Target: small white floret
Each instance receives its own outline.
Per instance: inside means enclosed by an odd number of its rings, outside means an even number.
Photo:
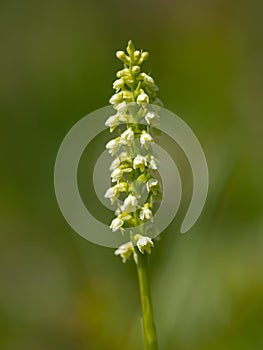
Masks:
[[[142,104],[143,106],[149,103],[149,97],[146,93],[142,92],[138,95],[136,102],[137,101],[138,104]]]
[[[149,254],[151,253],[151,249],[154,245],[151,239],[147,236],[140,236],[140,237],[136,243],[138,248],[140,252],[144,254],[144,250],[145,251]]]
[[[145,169],[145,166],[147,166],[147,161],[146,157],[143,156],[139,154],[134,158],[133,163],[133,167],[134,169],[139,168],[141,171],[142,173]]]
[[[124,221],[118,218],[118,217],[114,219],[113,219],[111,223],[110,228],[111,228],[113,232],[115,232],[119,229],[121,229],[123,224],[124,224]]]
[[[143,147],[145,147],[145,149],[148,149],[151,143],[153,143],[153,139],[151,135],[145,131],[143,130],[141,135],[140,138],[140,142]]]
[[[159,121],[159,117],[156,113],[152,112],[148,112],[145,116],[145,119],[148,125],[155,126],[157,125]]]
[[[148,220],[152,219],[152,217],[153,215],[151,210],[149,209],[148,204],[149,203],[145,204],[141,209],[140,214],[140,219],[143,220]]]
[[[124,263],[130,258],[133,253],[134,255],[134,248],[132,243],[130,242],[129,242],[122,245],[116,250],[115,250],[114,254],[116,255],[120,255]]]
[[[134,139],[134,133],[131,128],[130,128],[126,130],[121,134],[120,139],[120,143],[124,145],[130,145],[131,143]]]
[[[123,205],[121,206],[121,210],[124,212],[135,212],[137,210],[137,206],[138,202],[135,196],[131,195],[129,195],[129,196],[125,198]]]

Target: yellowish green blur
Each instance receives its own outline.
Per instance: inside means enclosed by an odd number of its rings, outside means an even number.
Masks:
[[[261,350],[263,346],[263,189],[263,108],[262,104],[263,88],[262,70],[263,54],[262,2],[258,1],[135,1],[131,2],[109,1],[27,1],[12,0],[1,4],[0,18],[1,44],[1,73],[0,94],[1,104],[0,243],[0,350],[143,350],[140,319],[140,303],[134,263],[122,264],[111,249],[94,245],[80,237],[67,225],[56,203],[53,184],[53,169],[57,150],[66,132],[86,114],[108,104],[116,71],[121,68],[114,52],[124,47],[130,38],[136,46],[151,52],[147,64],[160,88],[159,95],[165,106],[185,120],[198,137],[207,157],[210,175],[209,197],[202,215],[194,227],[184,236],[178,232],[191,190],[186,190],[183,207],[151,253],[152,290],[160,350]],[[110,222],[111,216],[107,214],[92,189],[92,167],[105,146],[108,134],[101,134],[89,148],[80,163],[79,184],[84,200],[99,219]],[[171,142],[173,157],[181,162],[185,185],[191,180],[188,169],[175,145]]]

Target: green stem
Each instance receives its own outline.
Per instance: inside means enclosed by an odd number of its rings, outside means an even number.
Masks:
[[[146,252],[142,254],[138,251],[138,260],[137,267],[139,283],[140,295],[142,311],[143,322],[144,336],[144,342],[145,350],[158,350],[158,346],[157,337],[155,326],[153,311],[151,299],[151,295],[149,275],[149,270],[148,255]]]

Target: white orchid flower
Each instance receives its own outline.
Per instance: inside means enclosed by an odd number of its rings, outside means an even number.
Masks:
[[[113,219],[110,225],[110,229],[111,228],[113,232],[115,232],[119,229],[121,229],[123,224],[124,224],[124,221],[118,217],[114,219]]]
[[[159,121],[159,116],[154,112],[147,112],[147,113],[144,118],[145,118],[147,124],[153,126],[157,126],[157,125]]]
[[[152,215],[152,211],[149,208],[149,204],[147,203],[141,208],[140,215],[140,219],[143,220],[148,220],[152,219],[153,213]]]
[[[111,187],[108,189],[107,190],[104,195],[105,198],[110,199],[110,200],[112,204],[117,200],[118,194],[118,189],[114,186],[115,187]]]
[[[115,168],[111,174],[112,182],[116,182],[122,178],[123,174],[123,170],[122,170],[118,168],[116,168],[116,170]]]
[[[118,157],[116,157],[112,162],[110,166],[109,170],[112,171],[117,168],[118,168],[121,163],[120,158]]]
[[[124,263],[133,255],[135,251],[134,252],[134,247],[132,243],[130,242],[129,242],[122,245],[116,250],[115,250],[114,254],[116,255],[120,255]]]
[[[145,106],[149,103],[149,97],[143,90],[138,96],[136,101],[137,103],[142,105]]]
[[[142,146],[146,149],[149,149],[150,144],[153,143],[153,139],[151,135],[145,131],[143,130],[141,135],[140,138],[140,142]]]
[[[112,140],[111,140],[107,143],[105,147],[108,149],[110,154],[113,155],[118,151],[121,145],[120,144],[118,139],[114,139]]]
[[[119,117],[116,113],[115,115],[109,117],[105,123],[106,126],[110,127],[110,128],[112,132],[112,129],[116,127],[120,124]]]
[[[136,244],[140,252],[144,254],[144,250],[145,251],[149,254],[151,253],[151,248],[154,247],[153,241],[147,236],[136,235],[140,239],[138,239]]]
[[[154,169],[152,170],[157,170],[159,165],[159,162],[157,158],[151,155],[150,157],[149,164],[149,168]]]
[[[129,212],[127,213],[134,212],[138,209],[137,208],[138,202],[135,196],[131,195],[127,196],[124,201],[122,207],[121,205],[121,210],[124,212]]]
[[[121,79],[117,79],[113,84],[113,88],[117,90],[121,89],[124,85],[124,81],[123,78],[119,78]]]
[[[151,178],[151,180],[150,178],[146,184],[146,188],[148,192],[152,191],[155,192],[157,190],[159,183],[157,179]]]
[[[131,128],[129,128],[121,134],[120,139],[120,143],[123,145],[130,145],[131,143],[134,139],[134,133]]]
[[[146,157],[143,156],[139,154],[134,158],[133,163],[133,168],[135,169],[139,168],[141,171],[142,172],[144,171],[146,166],[147,166],[147,161]]]

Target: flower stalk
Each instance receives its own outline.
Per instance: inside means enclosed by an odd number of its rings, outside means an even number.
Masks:
[[[145,350],[157,350],[158,348],[157,336],[156,331],[153,310],[151,296],[150,282],[149,275],[149,259],[148,254],[138,254],[138,260],[137,267],[141,302],[143,323],[144,335],[144,344]]]

